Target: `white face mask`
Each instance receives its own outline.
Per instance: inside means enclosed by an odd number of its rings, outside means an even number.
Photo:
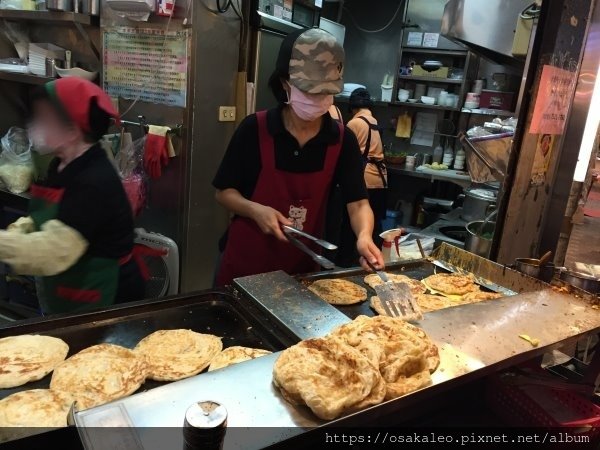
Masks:
[[[288,83],[290,90],[287,104],[291,106],[296,115],[301,119],[305,121],[312,121],[316,120],[325,114],[333,104],[333,95],[307,94]]]

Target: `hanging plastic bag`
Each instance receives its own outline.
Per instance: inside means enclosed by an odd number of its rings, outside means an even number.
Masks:
[[[31,144],[26,130],[12,126],[4,137],[0,140],[2,151],[0,154],[0,182],[11,192],[15,194],[19,194],[28,190],[33,180],[34,171],[31,153]]]
[[[134,216],[138,216],[146,205],[147,201],[147,177],[143,169],[143,151],[145,146],[146,136],[133,141],[130,133],[121,133],[120,150],[115,158],[115,163],[122,180],[123,185],[133,211]]]

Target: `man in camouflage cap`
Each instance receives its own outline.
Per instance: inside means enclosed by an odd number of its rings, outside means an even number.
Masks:
[[[343,91],[343,71],[345,54],[343,48],[331,34],[321,29],[308,29],[288,35],[282,45],[278,56],[276,72],[289,74],[289,83],[304,92],[310,94],[321,94],[336,95]]]

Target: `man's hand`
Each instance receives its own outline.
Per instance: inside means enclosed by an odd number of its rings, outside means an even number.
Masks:
[[[378,269],[384,270],[385,266],[382,254],[380,250],[373,241],[371,236],[365,234],[358,237],[357,242],[357,248],[358,252],[361,256],[360,261],[361,266],[367,271],[372,271],[366,262],[367,260],[373,264]]]
[[[293,222],[284,216],[278,211],[270,207],[255,203],[252,207],[251,217],[259,227],[263,233],[274,236],[279,240],[284,242],[288,241],[281,228],[282,225],[292,226]]]

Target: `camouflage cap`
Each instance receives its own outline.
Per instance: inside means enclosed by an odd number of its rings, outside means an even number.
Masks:
[[[331,34],[323,30],[314,28],[307,30],[298,35],[292,47],[289,62],[289,70],[290,84],[303,91],[310,94],[339,94],[343,89],[343,70],[345,54],[343,48]]]

